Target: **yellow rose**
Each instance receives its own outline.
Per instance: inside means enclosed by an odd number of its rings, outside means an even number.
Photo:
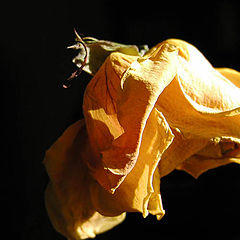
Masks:
[[[44,162],[51,180],[46,191],[46,204],[49,215],[55,229],[71,240],[91,238],[97,234],[108,230],[123,221],[126,212],[141,212],[145,218],[149,213],[155,215],[160,220],[165,213],[162,205],[160,191],[160,178],[177,169],[185,170],[196,178],[205,171],[212,168],[233,162],[240,163],[240,73],[231,69],[214,69],[199,51],[191,45],[183,41],[175,39],[171,39],[163,42],[154,47],[143,56],[132,55],[116,52],[110,54],[89,83],[85,91],[83,107],[84,119],[70,126],[47,152]]]

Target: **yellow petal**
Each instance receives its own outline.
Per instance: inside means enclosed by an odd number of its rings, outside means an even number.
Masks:
[[[240,148],[240,142],[234,142],[234,140],[233,139],[221,138],[215,138],[208,142],[208,144],[202,149],[196,153],[198,155],[211,158],[220,158],[224,156],[229,156],[238,157],[238,155]]]
[[[162,154],[168,147],[171,144],[173,137],[172,133],[166,121],[160,112],[159,112],[154,108],[147,121],[143,134],[138,159],[134,167],[116,191],[112,194],[103,189],[98,188],[93,190],[92,195],[95,208],[101,213],[111,215],[111,211],[116,214],[116,209],[121,211],[134,212],[141,212],[145,218],[149,212],[156,216],[160,219],[164,215],[164,211],[162,207],[160,192],[160,178],[157,166]]]
[[[121,78],[124,72],[136,58],[136,57],[126,55],[119,53],[112,53],[107,59],[101,68],[89,83],[85,92],[83,108],[87,126],[89,141],[95,157],[87,162],[88,166],[91,170],[93,176],[104,186],[110,186],[110,177],[105,169],[103,162],[101,160],[102,152],[110,147],[113,140],[122,134],[124,130],[118,122],[116,110],[116,103],[119,93],[121,90],[120,84]],[[118,176],[113,176],[114,179],[118,179]],[[112,187],[108,187],[109,190]]]
[[[204,138],[209,139],[213,137],[220,136],[232,137],[239,139],[240,137],[240,89],[213,68],[197,49],[185,42],[185,52],[188,52],[188,60],[179,55],[178,60],[177,76],[174,79],[159,97],[157,103],[157,107],[165,116],[171,127],[178,128],[186,137],[199,138]],[[174,40],[176,46],[181,40]]]
[[[165,210],[163,209],[162,200],[160,192],[160,179],[161,177],[159,172],[159,168],[156,168],[151,180],[152,186],[153,191],[152,191],[150,196],[148,202],[145,203],[149,204],[147,206],[147,212],[145,208],[144,211],[146,214],[144,215],[143,213],[143,216],[146,216],[148,212],[153,215],[156,215],[157,219],[157,220],[161,220],[161,219],[165,214]]]
[[[194,106],[197,111],[208,114],[215,114],[219,113],[223,114],[226,112],[232,111],[240,107],[240,100],[239,96],[240,92],[240,89],[236,87],[233,83],[218,72],[212,66],[200,52],[196,48],[189,44],[185,42],[181,41],[184,45],[185,51],[188,51],[189,57],[189,61],[179,55],[179,61],[178,74],[181,85],[183,92],[190,103]],[[170,42],[176,42],[177,45],[181,40],[170,40]]]
[[[231,163],[236,163],[240,164],[240,158],[226,158],[218,159],[212,158],[214,159],[209,159],[195,155],[185,161],[180,165],[176,168],[179,170],[183,170],[187,172],[193,176],[193,177],[198,178],[200,175],[208,170],[215,168]]]
[[[147,120],[154,106],[159,95],[172,80],[176,73],[176,62],[177,50],[172,46],[167,44],[153,54],[149,59],[139,58],[131,64],[121,79],[121,84],[117,77],[111,75],[111,69],[108,70],[109,61],[113,60],[110,58],[114,56],[119,59],[128,57],[118,54],[114,54],[107,60],[100,70],[95,76],[87,88],[84,101],[84,113],[86,120],[90,141],[95,147],[96,154],[101,155],[102,159],[101,164],[98,163],[90,164],[94,176],[99,182],[103,186],[108,190],[114,192],[134,166],[137,160],[139,153],[143,131]],[[113,134],[113,128],[113,124],[116,128]],[[115,91],[111,92],[110,85]],[[95,131],[99,132],[99,138]],[[119,60],[119,65],[121,65],[121,60]],[[114,69],[114,73],[118,72]],[[102,74],[105,70],[105,75]]]
[[[61,233],[70,240],[76,240],[89,238],[93,238],[97,234],[101,233],[110,229],[123,221],[125,217],[125,213],[109,217],[107,216],[103,216],[94,209],[91,199],[91,188],[96,186],[100,187],[90,174],[88,169],[84,162],[86,160],[92,157],[87,137],[83,119],[68,128],[64,133],[47,152],[44,162],[51,180],[46,191],[46,205],[48,213],[53,225],[57,231]]]
[[[169,147],[164,153],[162,157],[158,167],[159,167],[160,175],[161,177],[165,176],[174,170],[177,166],[197,152],[203,148],[207,145],[208,141],[207,139],[199,139],[195,138],[189,139],[185,138],[179,131],[175,130],[173,130],[174,135],[174,139],[172,143]]]
[[[142,212],[145,218],[149,213],[160,216],[164,216],[164,211],[162,207],[160,192],[160,178],[157,166],[160,160],[162,155],[171,143],[174,137],[166,121],[161,113],[154,108],[151,113],[147,121],[143,134],[138,158],[136,163],[133,169],[127,176],[115,193],[118,194],[119,199],[123,202],[127,203],[128,205],[132,206],[132,210]],[[124,200],[121,196],[125,196]]]
[[[201,174],[210,169],[214,168],[231,163],[240,163],[240,144],[232,141],[229,139],[213,139],[212,141],[208,143],[205,147],[189,158],[182,163],[177,166],[177,169],[182,170],[184,170],[189,173],[196,178],[200,176]]]
[[[219,72],[225,77],[229,80],[236,86],[239,88],[240,88],[240,73],[237,71],[233,69],[227,68],[217,68],[215,69]]]

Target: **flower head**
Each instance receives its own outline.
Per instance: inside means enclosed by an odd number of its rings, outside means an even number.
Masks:
[[[44,162],[51,180],[46,192],[46,203],[50,218],[55,228],[69,239],[74,240],[92,237],[113,227],[123,221],[126,212],[141,212],[145,218],[149,214],[156,215],[157,219],[161,219],[165,213],[161,202],[160,185],[161,178],[176,169],[184,170],[195,177],[212,168],[233,162],[240,163],[240,73],[231,69],[214,69],[211,65],[195,47],[183,41],[175,39],[169,39],[159,44],[141,56],[137,50],[134,54],[124,53],[117,48],[104,56],[104,61],[100,67],[94,66],[94,76],[86,88],[83,105],[84,119],[80,120],[68,128],[64,133],[48,151]],[[92,68],[88,59],[87,72]],[[94,40],[98,47],[104,43]],[[94,62],[93,55],[90,60]]]

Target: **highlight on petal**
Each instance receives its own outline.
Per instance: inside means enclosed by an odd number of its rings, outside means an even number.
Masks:
[[[233,69],[227,68],[215,68],[215,69],[230,81],[237,87],[240,88],[240,73],[237,71]]]
[[[122,222],[125,218],[126,217],[126,213],[124,213],[118,216],[113,217],[109,217],[103,216],[97,212],[95,212],[91,217],[89,220],[78,226],[76,230],[80,238],[80,239],[95,238],[97,234],[103,233],[111,229]]]
[[[119,213],[119,215],[111,216],[103,216],[94,209],[91,197],[91,188],[100,187],[90,174],[87,167],[84,163],[84,161],[92,157],[87,138],[85,126],[82,119],[68,128],[64,133],[47,152],[44,162],[51,180],[46,191],[46,205],[50,219],[56,230],[64,235],[70,240],[92,238],[96,235],[112,228],[123,221],[125,217],[125,213]]]
[[[120,83],[122,76],[131,63],[136,60],[136,57],[129,56],[119,53],[115,53],[110,55],[97,73],[88,85],[86,91],[85,91],[83,108],[86,121],[90,144],[96,157],[97,161],[91,159],[87,164],[95,178],[104,186],[109,186],[106,188],[110,189],[110,187],[108,172],[103,164],[101,160],[102,152],[111,146],[113,140],[123,134],[124,131],[117,117],[116,106],[118,97],[121,90]],[[113,176],[116,180],[119,176]]]

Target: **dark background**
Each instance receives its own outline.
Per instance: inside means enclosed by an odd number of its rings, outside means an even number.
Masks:
[[[216,67],[231,67],[239,71],[240,39],[239,1],[200,2],[148,1],[135,3],[130,1],[78,1],[72,2],[63,0],[56,3],[51,2],[47,3],[37,2],[19,3],[9,2],[7,8],[1,8],[1,70],[1,80],[4,99],[2,100],[4,124],[2,125],[4,146],[2,151],[1,192],[1,217],[9,228],[9,239],[38,240],[64,240],[62,236],[56,233],[49,222],[44,206],[43,197],[48,178],[42,163],[44,153],[63,131],[70,124],[82,117],[82,100],[84,89],[90,78],[85,72],[69,89],[62,89],[62,83],[76,68],[71,62],[75,52],[65,48],[74,43],[73,28],[87,36],[130,44],[147,44],[151,46],[168,38],[179,38],[194,44],[208,59]],[[100,239],[128,239],[144,237],[150,239],[195,239],[203,237],[205,239],[223,239],[240,240],[239,220],[240,210],[239,203],[240,167],[233,164],[209,171],[196,180],[185,173],[176,171],[163,179],[161,186],[164,207],[166,211],[165,217],[159,222],[153,217],[142,218],[140,214],[129,214],[125,222],[112,230],[96,238]]]

